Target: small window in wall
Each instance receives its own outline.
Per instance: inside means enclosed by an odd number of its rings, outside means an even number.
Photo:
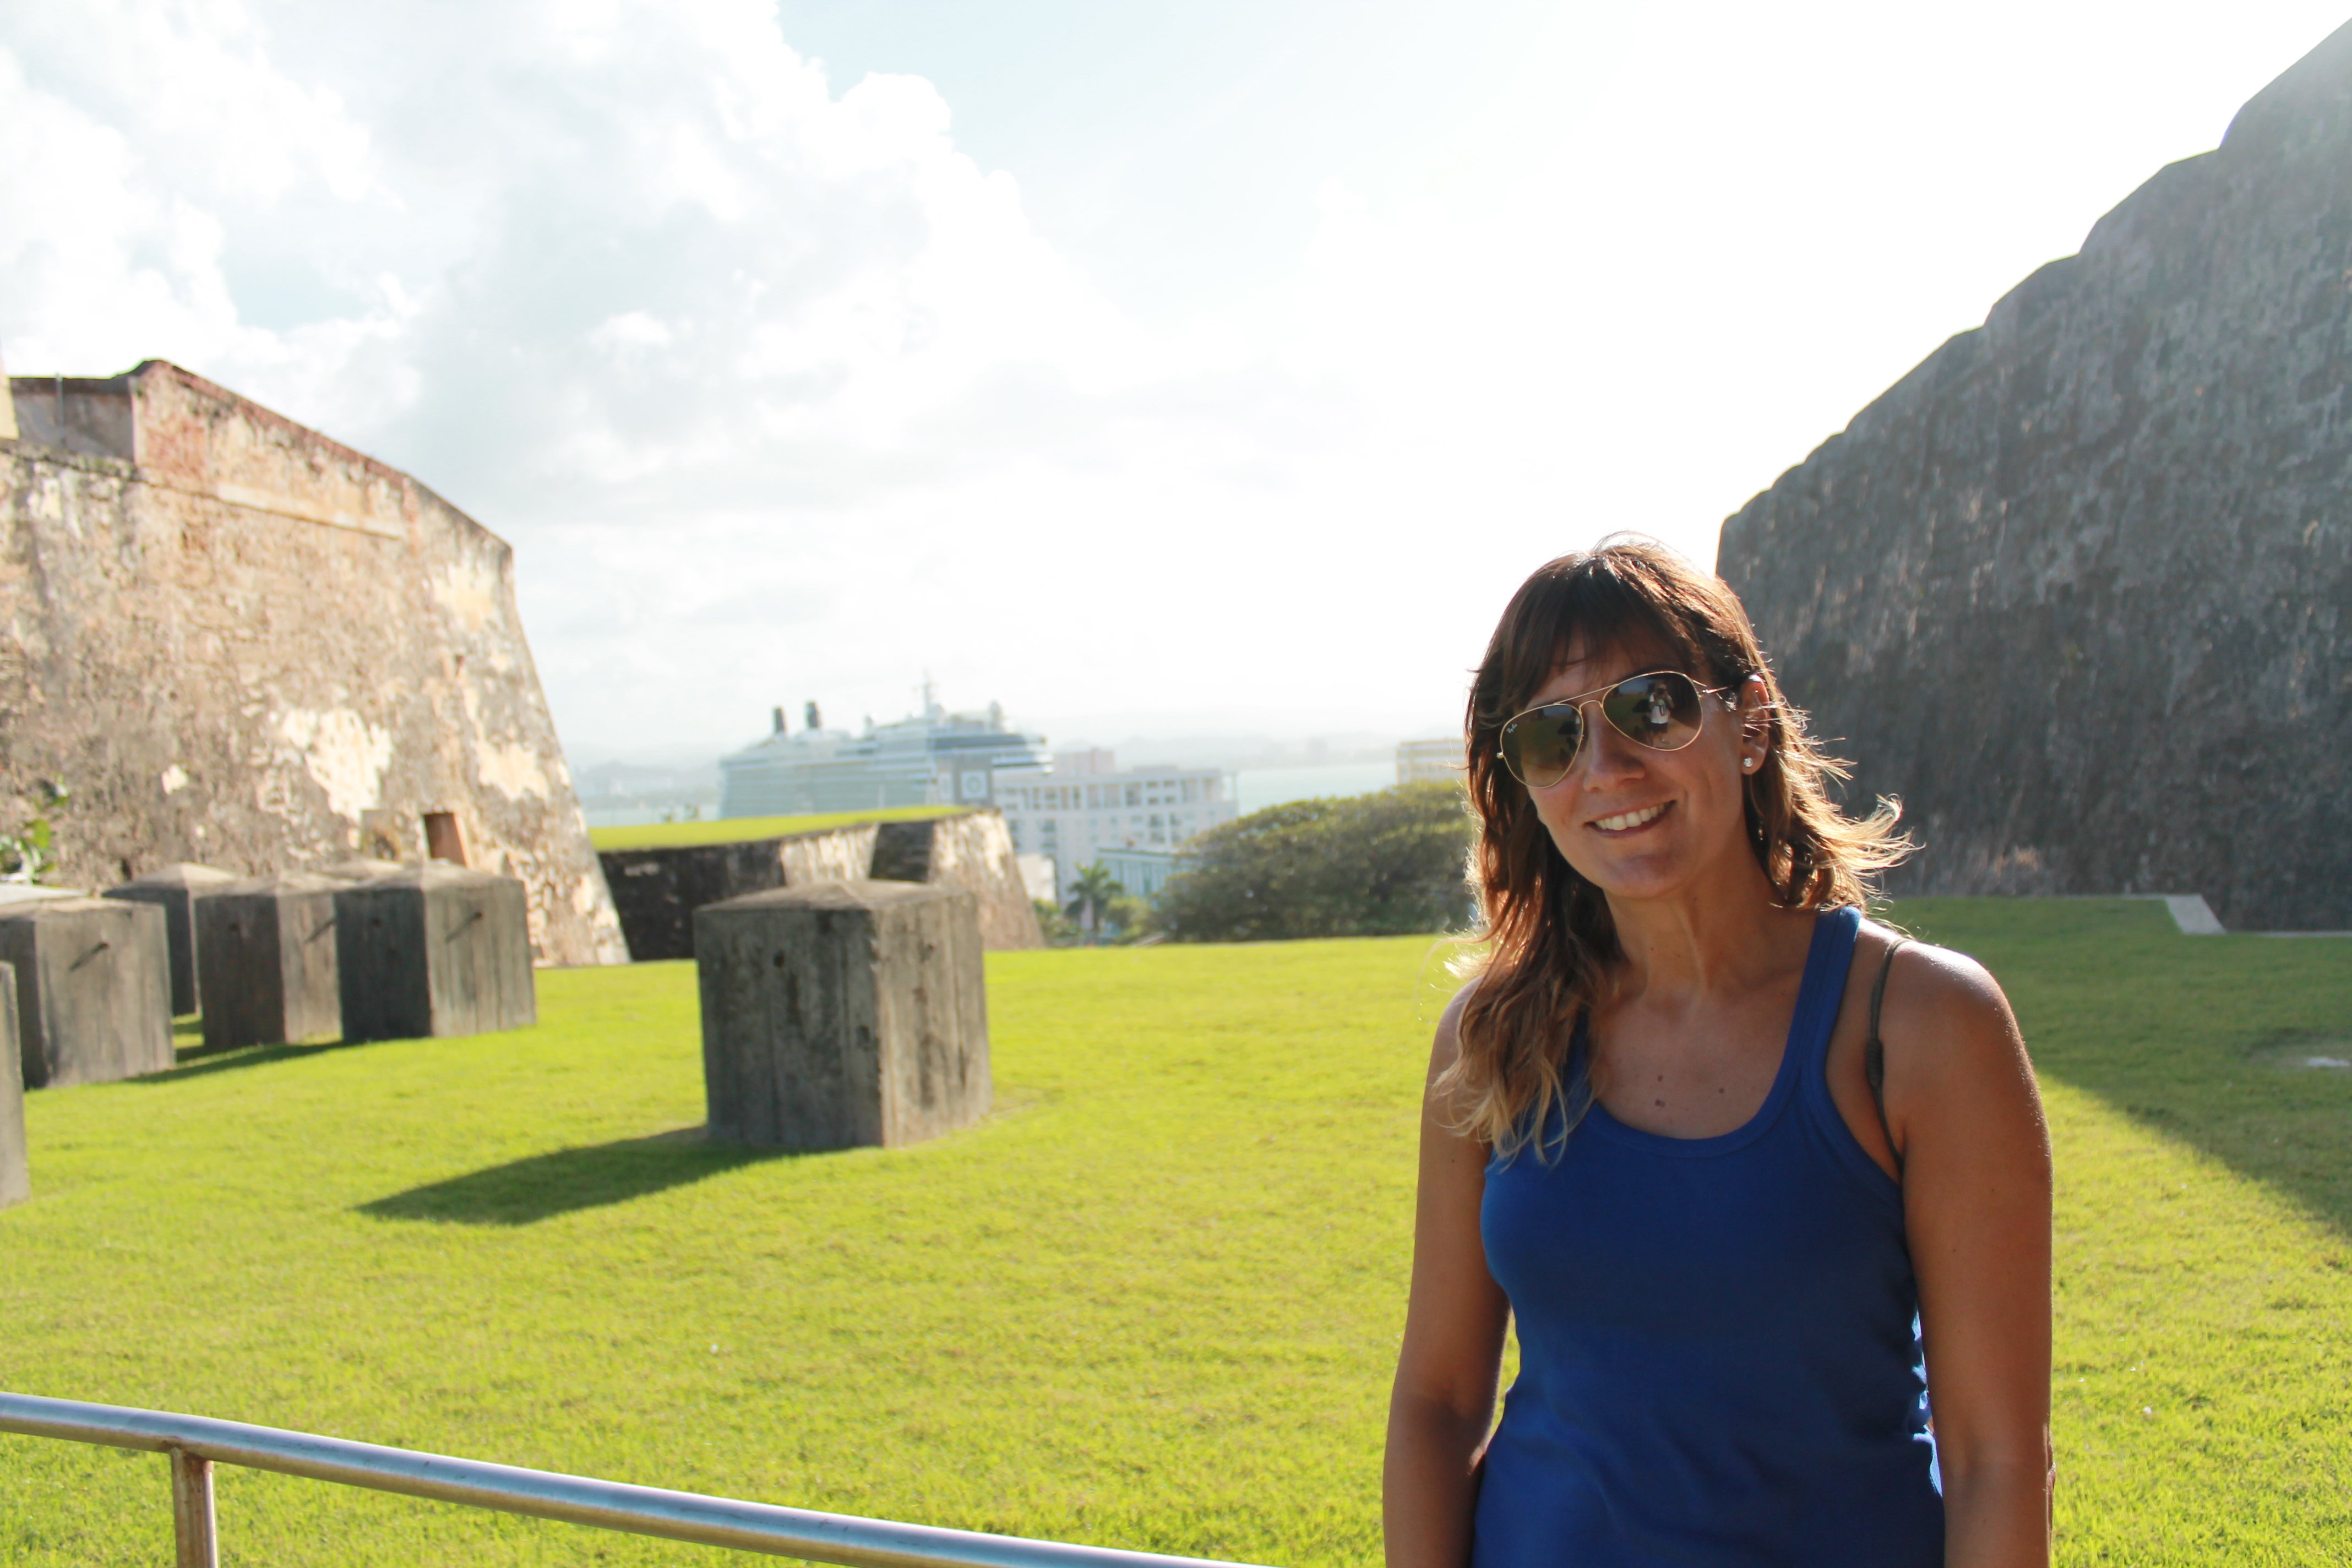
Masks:
[[[463,867],[467,863],[461,830],[455,813],[431,812],[423,815],[428,857]]]

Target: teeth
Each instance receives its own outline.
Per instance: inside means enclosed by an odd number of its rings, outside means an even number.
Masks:
[[[1663,804],[1596,820],[1595,826],[1605,831],[1617,832],[1623,831],[1653,822],[1666,808]]]

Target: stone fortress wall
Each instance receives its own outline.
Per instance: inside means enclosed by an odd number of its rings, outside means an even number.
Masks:
[[[2231,929],[2352,928],[2352,26],[2347,25],[2243,107],[2218,151],[2168,166],[2096,225],[2078,255],[2037,271],[1725,524],[1717,568],[1743,598],[1791,697],[1855,768],[1852,796],[1899,795],[1926,850],[1893,884],[1900,892],[2201,893]]]
[[[73,792],[59,816],[59,884],[96,888],[183,859],[248,874],[330,864],[359,854],[411,860],[433,854],[522,879],[536,959],[567,964],[625,962],[622,936],[515,607],[511,548],[413,479],[170,363],[152,361],[113,379],[15,377],[0,405],[0,816],[10,827],[31,813],[44,780]]]
[[[1002,815],[991,806],[910,821],[866,822],[782,836],[696,845],[605,850],[600,856],[631,956],[636,962],[695,957],[695,911],[706,906],[777,889],[867,880],[929,884],[974,895],[979,940],[988,952],[1041,947],[1045,940]]]

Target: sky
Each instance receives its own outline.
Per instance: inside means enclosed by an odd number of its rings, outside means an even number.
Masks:
[[[2347,18],[2344,2],[1600,5],[1360,0],[430,0],[373,8],[233,0],[85,0],[0,10],[0,348],[12,374],[101,374],[168,357],[408,470],[514,544],[520,606],[572,761],[703,759],[758,738],[771,707],[820,700],[833,723],[902,716],[928,675],[950,707],[1003,706],[1058,742],[1203,733],[1444,733],[1503,601],[1544,560],[1631,529],[1712,562],[1718,523],[2157,171],[2217,143],[2236,108]]]

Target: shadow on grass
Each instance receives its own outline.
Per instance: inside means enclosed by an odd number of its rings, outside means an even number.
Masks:
[[[226,1047],[210,1049],[199,1046],[176,1051],[176,1067],[130,1080],[144,1084],[163,1084],[316,1055],[321,1052],[357,1048],[362,1045],[385,1043],[327,1041],[295,1044]]]
[[[358,1211],[379,1218],[446,1222],[489,1226],[523,1226],[574,1211],[618,1204],[698,1182],[748,1164],[799,1157],[783,1152],[713,1142],[699,1127],[537,1155],[415,1188],[360,1205]]]
[[[2326,1065],[2352,1059],[2352,939],[2274,940],[2254,935],[2182,936],[2158,903],[1983,899],[1903,900],[1894,913],[1911,931],[1979,958],[2007,989],[2041,1076],[2091,1093],[2159,1135],[2188,1144],[2293,1200],[2339,1234],[2352,1238],[2352,1070]]]

